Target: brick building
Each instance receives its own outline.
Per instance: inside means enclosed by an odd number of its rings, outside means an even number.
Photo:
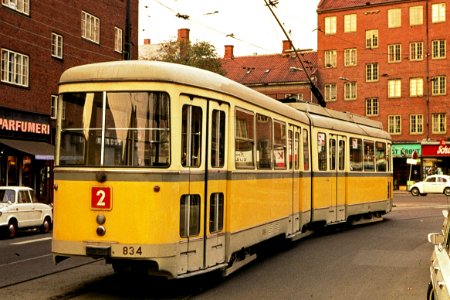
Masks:
[[[392,151],[394,159],[394,181],[397,187],[405,187],[409,179],[419,179],[432,171],[442,172],[446,174],[450,173],[450,125],[448,121],[450,113],[450,102],[448,91],[449,58],[447,54],[447,42],[450,38],[449,25],[449,8],[445,0],[356,0],[352,1],[338,0],[322,0],[318,6],[318,54],[319,82],[329,108],[361,114],[382,122],[385,129],[391,133],[394,143]],[[418,164],[414,165],[406,163],[414,151],[418,154]]]
[[[55,117],[57,105],[58,80],[63,71],[73,66],[95,62],[128,59],[137,59],[138,29],[138,0],[65,1],[61,0],[43,1],[19,0],[2,0],[0,6],[0,39],[1,61],[0,102],[0,185],[23,185],[33,187],[42,201],[52,202],[52,188],[53,144],[55,132]]]

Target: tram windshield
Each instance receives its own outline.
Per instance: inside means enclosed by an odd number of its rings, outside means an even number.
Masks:
[[[59,114],[60,124],[60,129],[58,133],[59,143],[59,166],[75,166],[146,167],[168,167],[170,163],[170,136],[169,97],[167,93],[159,92],[95,92],[93,93],[64,93],[61,97],[64,115],[61,110]]]

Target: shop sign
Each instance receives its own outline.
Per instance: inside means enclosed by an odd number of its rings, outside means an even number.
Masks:
[[[5,138],[16,139],[48,141],[51,134],[51,128],[49,116],[40,114],[31,113],[13,110],[12,109],[2,108],[0,111],[0,137]]]
[[[422,155],[422,149],[420,144],[393,144],[392,147],[392,157],[395,158],[412,158],[412,156],[415,150],[417,157],[421,157]]]
[[[422,148],[422,155],[424,156],[433,157],[442,156],[446,157],[450,157],[450,146],[446,145],[441,143],[442,144],[436,145],[423,145]]]
[[[47,135],[51,134],[50,133],[50,125],[48,124],[29,121],[16,120],[12,119],[0,118],[0,129],[2,130],[18,132],[31,133]]]

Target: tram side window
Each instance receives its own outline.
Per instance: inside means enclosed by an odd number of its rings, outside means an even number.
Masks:
[[[236,130],[235,135],[235,160],[236,168],[254,168],[254,155],[253,155],[255,139],[254,138],[254,114],[250,112],[244,111],[236,108],[236,120],[235,126]]]
[[[362,139],[356,138],[351,138],[350,141],[350,170],[353,171],[362,171],[363,169],[363,154]]]
[[[182,111],[182,167],[199,167],[201,163],[201,141],[202,119],[202,109],[199,107],[188,105],[184,105]]]
[[[224,194],[222,193],[212,193],[210,199],[210,212],[209,227],[209,231],[210,233],[219,232],[223,230],[224,208]]]
[[[339,140],[339,171],[341,171],[345,170],[345,151],[346,153],[345,145],[345,141],[343,140]]]
[[[282,122],[275,120],[274,123],[274,156],[275,168],[280,169],[285,169],[286,167],[286,124]]]
[[[211,167],[223,167],[225,159],[225,112],[217,110],[213,110],[212,115],[212,124],[211,159]]]
[[[375,154],[374,143],[375,142],[371,141],[364,140],[364,171],[375,171]]]
[[[329,140],[329,154],[330,166],[330,170],[336,170],[336,139],[333,138]]]
[[[309,148],[309,134],[308,130],[304,129],[303,132],[303,159],[304,171],[306,171],[310,170],[309,153],[310,153]]]
[[[376,142],[376,149],[375,147],[376,153],[376,170],[379,171],[387,171],[387,159],[386,144],[382,142]]]
[[[317,141],[318,169],[321,171],[326,171],[327,169],[327,147],[326,134],[324,133],[319,132],[317,135]]]
[[[293,136],[293,132],[294,131],[290,130],[288,132],[288,161],[289,165],[288,166],[289,170],[292,170],[293,168],[293,161],[295,158],[295,156],[293,148],[295,145],[294,146]]]
[[[272,169],[272,119],[269,117],[261,114],[257,114],[256,123],[256,128],[257,150],[257,165],[258,169]]]
[[[195,194],[193,195],[187,194],[189,195],[182,195],[180,201],[180,236],[184,238],[186,237],[195,236],[200,233],[200,195]]]
[[[104,165],[109,166],[159,167],[167,167],[170,163],[170,137],[169,114],[169,98],[168,94],[160,92],[108,92],[107,97],[105,119],[105,130]]]

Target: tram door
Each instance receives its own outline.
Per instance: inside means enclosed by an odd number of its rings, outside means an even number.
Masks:
[[[213,264],[223,262],[225,255],[224,235],[222,234],[224,229],[224,202],[226,198],[226,180],[218,180],[213,184],[209,184],[222,173],[226,179],[225,162],[225,133],[221,135],[220,130],[225,130],[226,118],[228,111],[227,105],[220,105],[214,101],[192,97],[184,96],[182,101],[181,116],[181,165],[187,181],[181,186],[180,211],[180,223],[179,266],[178,270],[179,274],[201,270]],[[217,174],[208,171],[211,165],[217,168]],[[223,143],[217,142],[212,147],[211,143],[216,137]],[[214,128],[222,124],[222,129]],[[218,165],[211,163],[212,158]],[[220,157],[214,157],[217,153]],[[212,249],[216,250],[211,254]]]
[[[337,222],[345,221],[346,215],[346,183],[345,162],[346,140],[345,136],[330,135],[329,142],[329,148],[330,170],[332,175],[330,179],[331,195],[332,195],[331,204],[333,206],[335,214],[334,221]]]
[[[292,172],[291,191],[292,191],[291,196],[292,210],[291,210],[289,234],[294,234],[300,230],[301,216],[301,209],[300,204],[301,200],[300,189],[300,143],[301,129],[298,127],[290,125],[288,133],[288,139],[289,143],[288,156],[289,162],[288,166],[290,171]]]

